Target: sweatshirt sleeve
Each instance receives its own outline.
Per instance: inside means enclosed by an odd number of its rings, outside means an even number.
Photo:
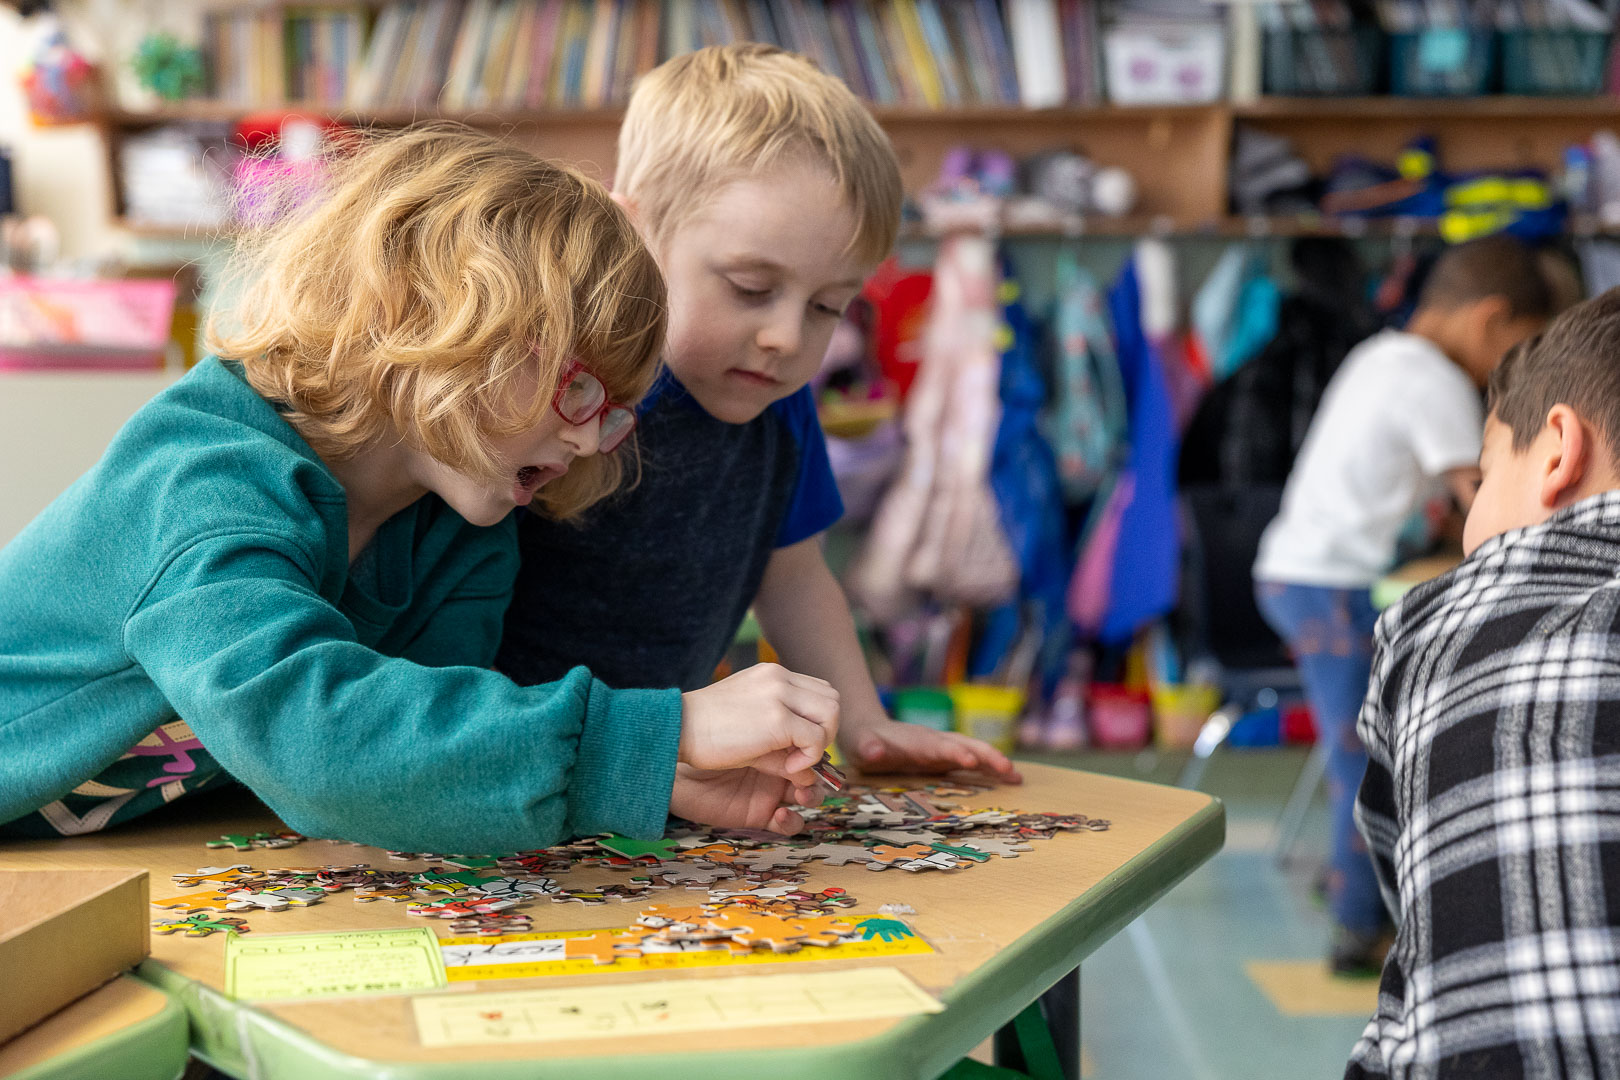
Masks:
[[[237,532],[198,539],[162,565],[124,623],[124,647],[222,765],[256,792],[289,826],[309,835],[339,837],[391,849],[501,853],[549,845],[567,836],[608,831],[651,837],[664,829],[681,723],[677,690],[611,690],[579,667],[557,682],[524,688],[480,666],[426,667],[407,659],[387,657],[357,643],[348,620],[312,588],[314,561],[296,543],[274,534]]]

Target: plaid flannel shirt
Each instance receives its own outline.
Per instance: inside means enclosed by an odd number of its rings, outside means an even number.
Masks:
[[[1544,523],[1493,537],[1453,572],[1414,589],[1378,622],[1373,675],[1358,727],[1370,758],[1356,814],[1399,930],[1380,982],[1377,1011],[1353,1051],[1346,1078],[1488,1078],[1620,1077],[1620,491],[1609,491],[1564,509]]]

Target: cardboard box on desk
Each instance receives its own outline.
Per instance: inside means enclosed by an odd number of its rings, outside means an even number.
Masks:
[[[4,976],[6,993],[0,996],[0,1041],[4,1041],[141,962],[149,953],[148,882],[145,870],[101,869],[93,870],[0,870],[0,971]]]

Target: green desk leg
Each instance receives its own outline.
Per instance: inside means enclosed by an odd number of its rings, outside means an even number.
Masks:
[[[960,1060],[941,1080],[1079,1080],[1079,1020],[1078,1004],[1079,974],[1078,967],[998,1031],[993,1040],[995,1065],[988,1065],[970,1058]]]
[[[174,1080],[186,1067],[189,1037],[187,1016],[181,1005],[170,998],[157,1014],[96,1041],[66,1052],[9,1076],[7,1080]]]

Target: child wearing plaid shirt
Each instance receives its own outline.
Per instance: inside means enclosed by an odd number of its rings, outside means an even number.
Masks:
[[[1618,288],[1572,309],[1508,355],[1490,381],[1479,489],[1465,528],[1466,559],[1454,572],[1414,589],[1378,622],[1373,676],[1358,725],[1370,759],[1355,813],[1399,929],[1382,974],[1377,1011],[1351,1055],[1348,1078],[1575,1077],[1614,1075],[1620,1058],[1620,464],[1620,293]]]

